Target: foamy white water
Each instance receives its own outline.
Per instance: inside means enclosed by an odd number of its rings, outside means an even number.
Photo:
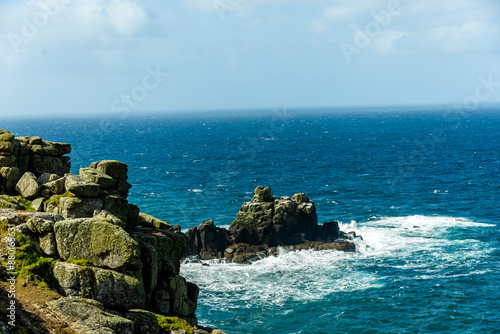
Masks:
[[[354,221],[340,224],[341,231],[354,231],[365,239],[356,239],[357,252],[349,253],[334,251],[314,251],[308,250],[296,252],[281,250],[278,256],[266,258],[251,265],[242,265],[209,261],[210,267],[192,263],[181,265],[181,275],[200,286],[201,293],[199,302],[202,307],[223,312],[247,309],[269,309],[282,313],[291,312],[290,304],[327,300],[332,295],[343,292],[352,293],[383,288],[395,280],[451,278],[455,275],[482,275],[484,271],[469,271],[470,266],[480,261],[482,256],[487,256],[480,241],[467,238],[467,228],[490,228],[494,225],[478,223],[462,218],[418,216],[378,218],[358,224]],[[405,272],[411,273],[405,278]]]

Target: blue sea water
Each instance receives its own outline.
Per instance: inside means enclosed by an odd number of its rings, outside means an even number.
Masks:
[[[488,107],[467,111],[441,107],[368,108],[297,110],[282,109],[238,112],[210,112],[179,115],[165,114],[108,115],[97,118],[21,120],[9,119],[0,120],[0,126],[18,135],[38,135],[47,140],[73,143],[72,172],[101,159],[116,159],[129,164],[130,200],[146,212],[186,229],[212,218],[217,225],[229,226],[242,204],[250,199],[256,186],[271,186],[274,195],[281,196],[304,192],[316,203],[319,222],[339,221],[344,231],[355,231],[364,237],[357,242],[357,253],[300,251],[294,253],[282,251],[278,257],[266,258],[250,266],[212,262],[209,267],[198,264],[182,264],[181,274],[201,288],[197,314],[201,324],[215,326],[230,333],[500,333],[500,257],[498,224],[500,219],[500,108]]]

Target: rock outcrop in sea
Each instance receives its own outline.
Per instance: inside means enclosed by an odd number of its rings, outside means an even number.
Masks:
[[[249,263],[267,256],[277,254],[277,247],[282,247],[288,250],[313,249],[318,250],[333,249],[343,251],[355,251],[355,245],[353,241],[357,236],[353,233],[346,233],[339,230],[338,222],[329,222],[319,225],[315,204],[303,193],[296,194],[291,197],[283,197],[277,198],[272,196],[270,187],[256,187],[252,201],[244,203],[228,230],[215,226],[214,221],[206,221],[197,227],[193,227],[186,232],[187,245],[185,257],[197,257],[202,260],[221,259],[238,263]]]
[[[50,273],[45,273],[53,282],[53,288],[64,297],[40,307],[48,312],[68,321],[73,330],[80,333],[115,333],[119,334],[148,333],[160,333],[161,316],[177,317],[186,321],[192,326],[197,326],[196,310],[199,288],[179,275],[180,261],[184,255],[186,247],[185,237],[173,229],[168,223],[141,212],[138,207],[128,202],[128,192],[131,186],[127,181],[128,168],[126,164],[110,159],[93,163],[87,168],[80,169],[79,175],[69,174],[71,145],[46,141],[38,137],[16,137],[4,130],[0,130],[0,192],[0,207],[8,208],[0,210],[0,222],[3,226],[15,227],[17,244],[21,246],[33,245],[34,252],[29,256],[40,256],[49,266]],[[2,260],[9,266],[5,244],[13,243],[8,241],[2,244],[3,251]],[[197,328],[197,333],[209,333],[213,330]],[[26,200],[31,201],[31,212],[26,211]],[[24,269],[10,267],[7,271]]]

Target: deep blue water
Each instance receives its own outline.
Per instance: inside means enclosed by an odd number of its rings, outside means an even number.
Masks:
[[[182,274],[202,288],[197,314],[202,324],[216,326],[231,333],[500,333],[500,265],[498,222],[500,218],[500,108],[489,107],[467,112],[444,107],[400,108],[377,108],[294,111],[282,109],[263,111],[205,113],[184,115],[116,115],[99,118],[28,120],[0,120],[0,126],[18,135],[38,135],[47,140],[73,143],[73,173],[97,160],[116,159],[129,164],[129,182],[133,185],[129,199],[144,211],[187,229],[211,218],[219,225],[230,225],[243,202],[250,199],[256,186],[271,186],[274,195],[282,196],[304,191],[316,204],[320,223],[333,220],[341,221],[343,230],[356,230],[365,240],[358,242],[358,253],[348,254],[333,251],[286,253],[247,266],[217,263],[205,268],[197,264],[183,264]]]

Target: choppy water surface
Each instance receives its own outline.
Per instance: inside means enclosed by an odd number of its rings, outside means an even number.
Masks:
[[[66,120],[0,121],[0,126],[18,135],[39,135],[48,140],[73,143],[73,172],[93,161],[112,158],[128,163],[130,180],[133,185],[129,199],[144,211],[186,228],[212,218],[218,225],[229,226],[244,201],[249,200],[256,185],[271,186],[277,196],[305,192],[316,204],[320,222],[339,220],[344,231],[355,231],[363,236],[356,253],[324,252],[285,252],[249,265],[211,263],[209,267],[187,263],[181,267],[182,275],[201,286],[198,314],[202,324],[215,326],[234,333],[500,333],[499,273],[500,133],[500,114],[495,107],[465,114],[444,108],[363,110],[267,111],[240,113],[208,113],[196,115],[139,115],[117,118]]]

